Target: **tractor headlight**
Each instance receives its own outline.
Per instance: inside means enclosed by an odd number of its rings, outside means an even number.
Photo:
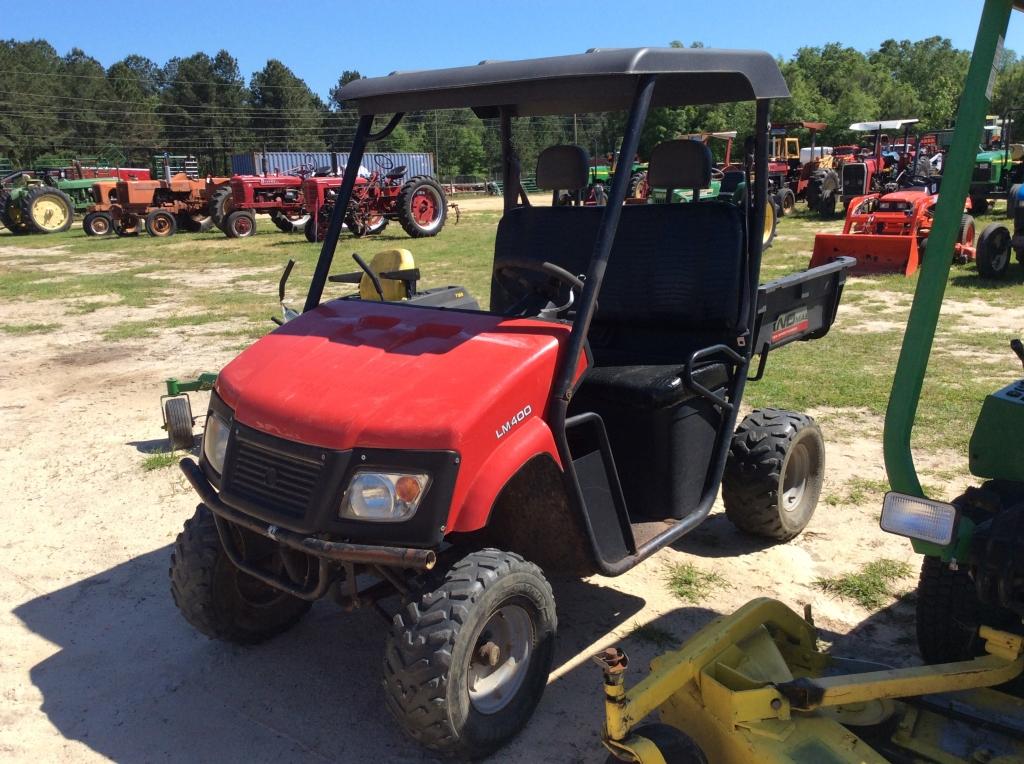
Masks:
[[[889,491],[884,498],[880,524],[882,530],[898,535],[933,543],[940,546],[946,546],[952,542],[957,516],[957,509],[951,504]]]
[[[398,522],[406,520],[415,513],[430,483],[430,476],[425,473],[397,473],[362,470],[354,475],[342,499],[339,514],[342,518],[380,522]]]
[[[207,418],[203,442],[203,452],[207,462],[218,474],[222,474],[223,470],[230,431],[230,423],[212,411]]]

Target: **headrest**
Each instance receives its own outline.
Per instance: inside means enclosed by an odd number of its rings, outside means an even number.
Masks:
[[[556,145],[544,149],[537,158],[536,183],[538,188],[544,190],[556,190],[575,191],[587,187],[589,177],[589,157],[584,149],[576,145]]]
[[[648,173],[648,184],[654,188],[677,189],[701,189],[709,187],[711,179],[712,155],[708,147],[700,141],[689,139],[678,139],[659,143],[651,152]]]

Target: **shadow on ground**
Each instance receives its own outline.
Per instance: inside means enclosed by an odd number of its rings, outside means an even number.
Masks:
[[[374,610],[345,613],[331,603],[319,603],[295,629],[268,643],[250,649],[210,641],[196,633],[178,614],[170,597],[167,575],[170,547],[164,547],[21,605],[13,612],[31,631],[60,647],[53,655],[30,668],[31,681],[43,694],[42,710],[64,738],[79,741],[101,755],[120,762],[244,760],[248,761],[313,760],[373,762],[432,761],[432,757],[402,735],[384,708],[380,669],[387,624]],[[530,726],[497,760],[514,755],[519,761],[599,762],[604,758],[598,739],[601,720],[600,672],[587,659],[552,681]],[[604,633],[633,623],[646,601],[599,584],[576,581],[555,581],[560,625],[556,667],[565,664]]]

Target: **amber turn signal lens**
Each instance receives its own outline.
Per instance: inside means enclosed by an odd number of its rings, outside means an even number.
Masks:
[[[408,504],[415,503],[421,492],[421,487],[420,483],[416,478],[409,476],[402,476],[395,482],[395,489],[396,495],[399,500]]]

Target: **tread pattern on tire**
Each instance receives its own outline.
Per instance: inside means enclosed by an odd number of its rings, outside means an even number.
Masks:
[[[384,665],[385,704],[407,733],[423,745],[446,753],[477,756],[487,752],[467,748],[466,742],[458,738],[450,719],[447,701],[448,677],[457,638],[468,617],[474,603],[488,588],[502,577],[518,571],[535,572],[545,587],[548,600],[553,603],[551,588],[538,567],[517,554],[491,549],[485,549],[468,555],[454,564],[446,573],[442,584],[407,604],[394,618],[392,632],[387,644]],[[548,616],[553,625],[556,621],[553,610]]]
[[[222,227],[228,215],[232,210],[232,192],[230,186],[224,186],[217,189],[211,194],[208,209],[209,214],[212,219],[214,224],[218,227]]]
[[[722,483],[722,497],[728,519],[739,529],[749,533],[782,541],[790,540],[800,533],[785,529],[778,516],[779,486],[789,438],[800,429],[818,426],[810,416],[786,410],[771,408],[754,409],[737,428],[733,437]]]
[[[398,219],[399,223],[408,235],[413,238],[431,237],[437,235],[444,227],[447,215],[447,199],[441,186],[435,179],[427,175],[418,175],[412,177],[403,185],[398,198]],[[430,185],[437,193],[441,207],[439,211],[440,220],[435,229],[428,231],[424,231],[415,220],[411,213],[411,201],[416,188],[424,185]]]
[[[166,418],[167,430],[170,444],[173,449],[190,449],[194,444],[193,423],[189,403],[183,398],[168,398],[164,408]]]
[[[288,610],[283,617],[268,618],[264,624],[248,623],[246,628],[213,606],[215,595],[213,590],[218,564],[230,564],[223,551],[212,513],[203,505],[199,505],[194,516],[186,521],[174,544],[169,572],[173,600],[185,619],[200,632],[211,638],[242,644],[257,644],[286,631],[298,622],[312,606],[310,602],[294,598],[287,601]]]

